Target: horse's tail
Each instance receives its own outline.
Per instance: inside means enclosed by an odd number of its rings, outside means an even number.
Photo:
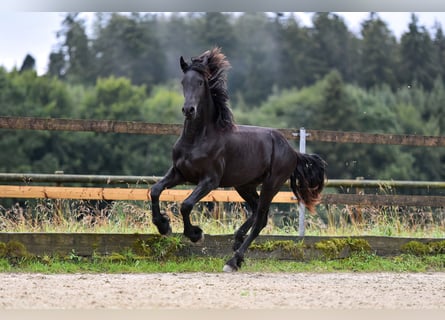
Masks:
[[[297,152],[297,165],[290,179],[290,185],[293,192],[299,201],[303,202],[310,212],[314,212],[315,205],[319,203],[321,198],[321,191],[323,190],[326,176],[325,171],[327,164],[321,157],[315,154],[305,154]]]

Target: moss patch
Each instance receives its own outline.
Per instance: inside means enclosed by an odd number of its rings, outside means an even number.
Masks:
[[[0,241],[0,258],[4,258],[8,260],[12,265],[16,265],[25,260],[31,256],[24,245],[20,242],[16,241],[10,241],[6,243]]]
[[[25,258],[30,256],[25,246],[21,242],[15,241],[10,241],[6,243],[0,241],[0,257],[5,258],[10,258],[14,259],[21,258]]]
[[[325,259],[335,259],[347,257],[354,253],[367,253],[371,252],[371,246],[366,240],[362,239],[333,239],[321,241],[314,244],[314,248],[320,251]]]
[[[262,243],[252,243],[249,249],[254,250],[266,252],[271,252],[277,250],[281,250],[285,252],[295,259],[304,259],[304,255],[306,246],[303,241],[297,242],[290,240],[285,240],[281,241],[266,241]]]
[[[401,247],[401,252],[414,255],[418,256],[427,255],[445,254],[445,240],[441,241],[440,241],[424,243],[419,241],[412,241],[408,242]]]

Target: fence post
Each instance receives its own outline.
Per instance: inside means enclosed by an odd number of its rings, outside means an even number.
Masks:
[[[299,201],[299,235],[300,237],[304,237],[305,233],[305,207],[302,201]],[[306,131],[304,127],[300,127],[299,137],[299,152],[302,153],[306,153]]]

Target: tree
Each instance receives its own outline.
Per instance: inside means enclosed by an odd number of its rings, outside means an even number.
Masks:
[[[356,106],[351,104],[345,90],[345,86],[341,74],[337,71],[332,71],[322,80],[319,93],[320,97],[320,102],[314,106],[314,110],[312,110],[312,117],[309,121],[307,127],[312,129],[327,130],[356,131],[358,125],[357,120],[357,113]],[[358,175],[356,166],[357,160],[356,155],[349,144],[331,144],[311,143],[311,150],[321,155],[328,162],[328,173],[330,178],[350,178]]]
[[[48,75],[56,77],[59,79],[65,79],[66,72],[66,68],[67,68],[65,60],[65,56],[62,50],[60,50],[56,52],[51,52],[49,58]]]
[[[104,27],[99,29],[94,42],[93,47],[97,65],[97,73],[98,77],[105,77],[112,76],[129,78],[136,85],[145,85],[148,91],[155,85],[165,80],[165,55],[159,50],[160,44],[156,35],[156,26],[157,22],[155,16],[150,14],[142,15],[135,13],[130,16],[116,13],[112,13],[106,22]]]
[[[0,73],[0,110],[0,114],[9,116],[66,117],[71,117],[74,108],[65,84],[52,77],[38,76],[34,70],[27,70],[22,72]],[[65,133],[57,133],[45,131],[32,131],[3,130],[0,142],[0,172],[38,172],[51,173],[61,169],[59,159],[65,150],[62,138]]]
[[[371,13],[368,19],[363,22],[361,32],[363,38],[361,47],[362,47],[359,79],[359,83],[366,88],[386,84],[395,90],[396,86],[396,78],[394,74],[394,67],[396,64],[396,39],[388,28],[386,23],[381,20],[375,13]]]
[[[435,81],[432,89],[428,97],[427,105],[424,110],[423,114],[423,118],[425,122],[430,123],[437,123],[437,127],[438,131],[428,133],[431,135],[445,135],[445,107],[444,109],[445,101],[445,86],[442,78],[438,77]]]
[[[354,38],[341,17],[333,13],[322,12],[320,13],[315,13],[313,17],[313,29],[311,33],[311,45],[309,53],[314,60],[312,64],[312,81],[316,81],[322,78],[332,70],[335,69],[339,71],[345,81],[351,81],[355,76],[355,70],[354,68],[357,64],[357,59],[355,47]]]
[[[429,90],[432,88],[434,80],[437,74],[437,71],[434,65],[434,46],[429,34],[425,27],[418,25],[418,19],[414,12],[411,16],[411,21],[409,24],[409,31],[401,36],[401,59],[400,82],[406,86],[410,86],[417,84]]]
[[[179,66],[179,59],[181,55],[185,58],[201,53],[197,51],[197,42],[196,29],[193,25],[192,20],[196,18],[189,13],[186,16],[182,13],[172,13],[169,17],[164,16],[158,19],[158,33],[157,33],[160,44],[159,51],[163,53],[165,57],[165,73],[167,79],[176,79],[181,76],[182,72]]]
[[[278,45],[277,40],[277,35],[278,29],[275,23],[271,23],[269,17],[264,13],[245,13],[238,18],[234,27],[238,45],[237,49],[233,54],[230,60],[233,66],[237,66],[230,71],[228,85],[233,97],[237,93],[243,96],[244,101],[249,105],[254,105],[259,103],[265,99],[273,90],[278,78],[280,61],[277,52]]]
[[[27,54],[24,60],[20,69],[20,73],[21,72],[28,70],[35,70],[35,59],[29,54]]]
[[[197,32],[198,36],[197,37],[199,42],[201,42],[201,46],[208,49],[213,46],[218,46],[222,48],[224,52],[227,56],[231,56],[237,48],[238,43],[237,43],[232,24],[230,21],[230,15],[225,13],[215,12],[208,12],[204,14],[203,19],[202,28]]]
[[[277,83],[280,88],[284,88],[301,87],[309,83],[313,80],[310,69],[314,62],[314,61],[308,51],[311,44],[310,34],[307,28],[300,26],[295,16],[291,14],[280,19],[280,29],[278,33],[279,39],[279,47],[278,52],[280,64],[279,66],[280,74],[277,80]]]
[[[345,85],[342,76],[338,71],[335,70],[326,75],[323,81],[322,94],[322,100],[318,108],[314,113],[313,125],[311,126],[315,129],[350,131],[358,131],[359,127],[360,127],[357,121],[359,114],[357,106],[351,102],[345,90]]]
[[[438,76],[440,76],[442,80],[445,80],[445,37],[443,32],[442,27],[440,24],[436,23],[435,28],[436,26],[436,32],[435,37],[433,42],[435,49],[435,55],[434,64],[437,70]]]
[[[79,18],[78,13],[68,13],[62,24],[62,30],[58,33],[58,37],[63,39],[59,46],[58,51],[50,53],[50,61],[48,71],[50,75],[56,76],[67,80],[74,83],[82,83],[93,84],[96,76],[94,59],[91,51],[89,39],[86,34],[85,25],[85,21]]]

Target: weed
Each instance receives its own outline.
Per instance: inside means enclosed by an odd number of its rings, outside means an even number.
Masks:
[[[72,249],[70,253],[66,258],[66,260],[76,262],[80,262],[82,259],[82,257],[78,255],[74,249]]]
[[[14,205],[10,208],[0,207],[0,231],[7,232],[66,232],[121,233],[157,233],[157,229],[151,222],[150,202],[140,201],[97,201],[40,199]],[[376,207],[330,205],[319,205],[317,215],[306,215],[306,234],[321,236],[354,236],[367,235],[441,238],[445,232],[445,212],[443,208],[388,206]],[[232,234],[245,220],[248,214],[244,204],[217,204],[212,208],[203,203],[198,203],[191,214],[192,223],[200,225],[207,234]],[[262,234],[287,235],[298,235],[298,213],[296,207],[291,205],[274,204],[271,209],[270,218],[266,227],[262,230]],[[170,218],[173,233],[182,232],[183,228],[177,202],[162,202],[162,209]]]
[[[147,257],[153,260],[158,261],[166,260],[173,257],[184,245],[182,242],[181,237],[177,236],[166,237],[159,235],[153,235],[150,239],[144,240],[137,240],[134,244],[132,248],[136,254],[140,256]]]

